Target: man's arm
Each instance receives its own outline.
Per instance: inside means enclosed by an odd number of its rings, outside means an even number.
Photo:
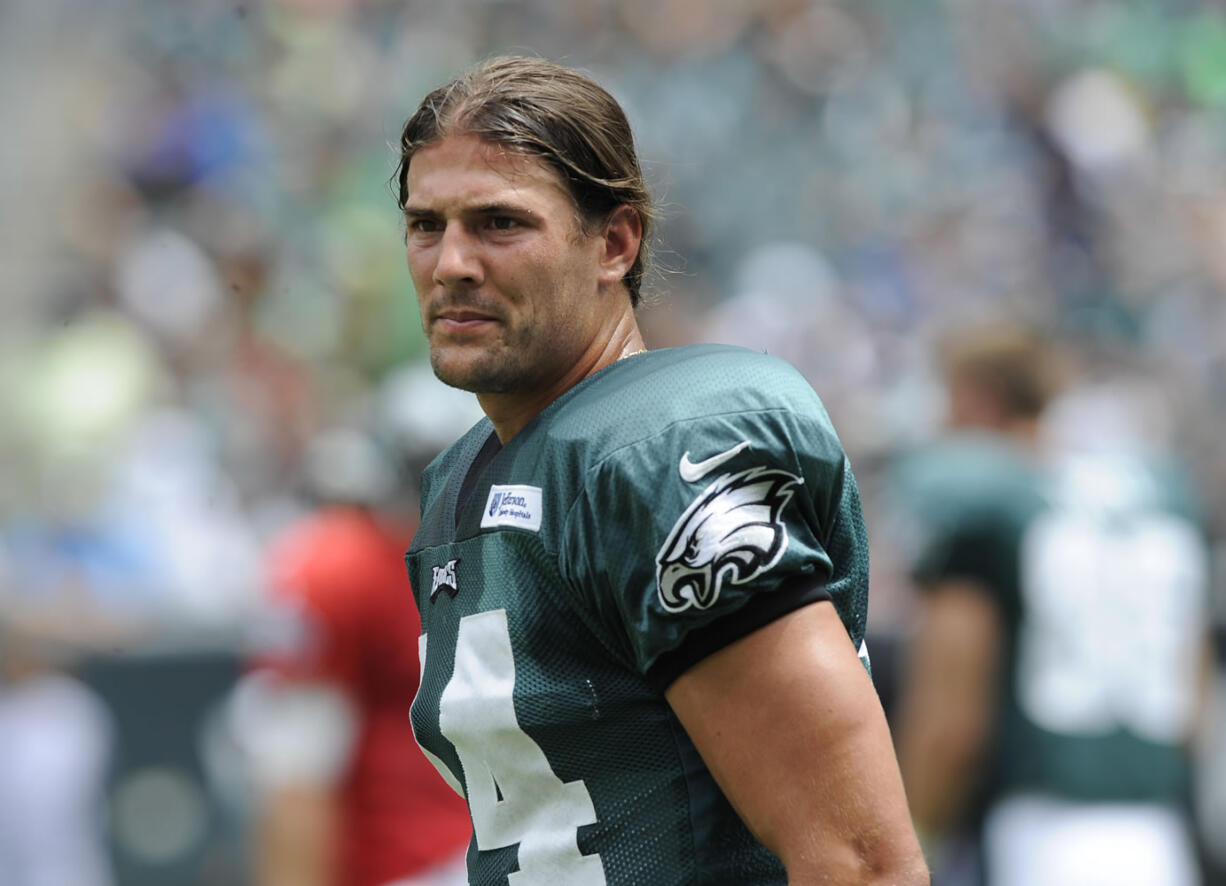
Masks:
[[[1001,624],[994,601],[984,590],[971,582],[947,582],[924,593],[903,681],[898,722],[899,759],[915,823],[926,840],[943,836],[963,812],[980,773],[980,762],[992,727],[1001,642]]]
[[[337,870],[337,840],[339,813],[335,788],[330,784],[303,782],[282,784],[268,789],[261,798],[255,851],[256,881],[261,886],[334,886]]]
[[[234,738],[247,759],[256,796],[255,882],[261,886],[329,886],[336,881],[338,837],[341,820],[338,785],[350,762],[358,728],[355,707],[341,688],[329,683],[300,682],[257,671],[242,678],[232,697],[230,713]]]
[[[888,729],[875,690],[832,604],[825,601],[804,606],[712,654],[681,675],[666,691],[667,698],[727,797],[754,834],[784,862],[791,884],[906,885],[930,882],[912,826]]]

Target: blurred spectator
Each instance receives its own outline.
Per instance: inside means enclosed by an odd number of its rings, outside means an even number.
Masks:
[[[0,882],[7,886],[110,886],[114,883],[105,837],[104,796],[113,750],[113,724],[110,712],[92,691],[64,669],[58,644],[0,615]]]
[[[6,304],[0,352],[0,509],[20,524],[30,511],[69,507],[79,516],[99,500],[135,411],[177,407],[195,415],[237,504],[264,529],[290,492],[305,440],[423,351],[400,244],[383,232],[392,140],[406,98],[482,56],[516,47],[591,66],[616,89],[641,133],[648,174],[665,207],[662,287],[678,297],[643,312],[650,340],[733,339],[792,358],[820,387],[871,487],[873,459],[925,435],[924,342],[953,322],[1011,307],[1055,329],[1129,328],[1137,351],[1171,366],[1168,385],[1191,417],[1185,452],[1203,478],[1213,527],[1226,526],[1226,474],[1213,448],[1226,429],[1226,266],[1220,244],[1226,226],[1225,17],[1210,0],[1110,4],[1077,2],[913,4],[904,0],[674,0],[664,3],[510,1],[460,5],[344,0],[89,4],[48,0],[0,9],[0,82],[23,85],[5,91],[0,123],[24,136],[0,147],[0,260]]]
[[[279,535],[272,544],[269,559],[272,597],[255,669],[236,689],[233,712],[240,746],[246,751],[257,790],[256,882],[261,886],[444,886],[466,883],[464,854],[471,832],[465,803],[441,779],[417,747],[407,713],[419,679],[417,648],[420,626],[403,563],[412,528],[391,523],[376,510],[394,486],[392,473],[369,439],[354,431],[331,431],[313,441],[305,469],[320,506]]]
[[[1047,409],[1053,355],[1025,333],[1004,328],[952,339],[942,355],[949,400],[949,434],[902,462],[897,479],[900,505],[914,531],[912,570],[921,592],[898,714],[898,748],[914,816],[947,883],[976,882],[955,850],[958,837],[969,833],[981,853],[990,886],[1191,885],[1200,882],[1188,813],[1192,741],[1203,709],[1207,652],[1208,551],[1195,511],[1148,418],[1119,388],[1077,388]]]

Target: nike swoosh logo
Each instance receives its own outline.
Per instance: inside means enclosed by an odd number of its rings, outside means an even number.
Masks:
[[[691,461],[689,451],[685,452],[681,458],[679,465],[679,471],[681,478],[687,482],[696,482],[735,456],[750,445],[748,441],[743,441],[730,449],[696,463]]]

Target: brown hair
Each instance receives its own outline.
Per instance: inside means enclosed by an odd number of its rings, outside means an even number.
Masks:
[[[939,349],[940,360],[947,378],[965,378],[986,389],[1008,415],[1018,418],[1037,418],[1059,386],[1060,374],[1055,351],[1030,329],[1001,325],[956,332],[946,337]]]
[[[642,226],[643,239],[636,260],[624,278],[633,306],[640,302],[643,276],[649,260],[649,235],[656,214],[640,168],[630,126],[620,105],[602,86],[575,70],[541,59],[522,57],[497,57],[475,67],[453,81],[430,92],[404,126],[400,143],[401,155],[396,174],[399,206],[404,209],[408,200],[407,175],[414,153],[450,134],[469,134],[542,159],[559,174],[585,227],[604,221],[617,206],[628,205],[638,213]]]

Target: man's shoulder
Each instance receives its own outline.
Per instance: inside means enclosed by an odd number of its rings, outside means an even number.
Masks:
[[[282,530],[268,545],[267,562],[270,579],[275,587],[286,592],[335,587],[348,588],[375,580],[385,580],[387,571],[384,567],[386,554],[407,540],[408,532],[398,532],[364,508],[333,505],[320,508]]]
[[[702,422],[772,412],[790,412],[828,426],[829,420],[817,394],[799,372],[784,361],[756,351],[725,345],[695,345],[647,352],[618,362],[575,387],[542,422],[543,430],[551,441],[595,440],[604,451],[654,436],[671,425]]]
[[[1022,518],[1044,506],[1042,475],[1037,464],[1009,440],[990,434],[961,434],[945,438],[908,455],[894,469],[892,479],[895,491],[914,507],[918,507],[930,516],[959,515],[971,519],[982,519],[993,514],[1003,515],[1010,514]]]
[[[716,344],[696,344],[649,351],[622,361],[609,368],[614,371],[594,377],[596,389],[639,384],[655,385],[660,384],[686,385],[684,393],[691,396],[710,392],[723,393],[738,392],[753,405],[754,399],[767,400],[801,391],[812,396],[812,388],[791,364],[769,354],[732,345]]]

